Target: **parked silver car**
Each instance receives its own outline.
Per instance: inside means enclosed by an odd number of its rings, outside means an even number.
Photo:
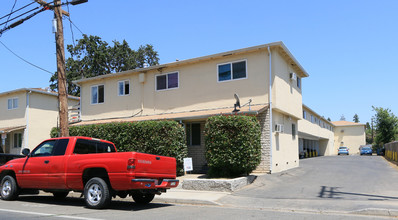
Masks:
[[[338,155],[344,154],[349,155],[349,148],[347,147],[341,146],[343,147],[339,147],[338,151]]]

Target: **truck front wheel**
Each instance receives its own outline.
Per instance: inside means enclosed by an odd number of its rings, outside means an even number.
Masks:
[[[132,197],[134,201],[138,204],[143,205],[145,205],[151,202],[154,198],[155,194],[148,193],[146,194],[139,192],[135,192],[137,193],[132,194]]]
[[[4,177],[1,182],[1,198],[4,200],[14,200],[18,197],[19,193],[19,191],[18,186],[14,177],[8,175]]]
[[[91,179],[90,179],[85,186],[84,191],[84,195],[86,204],[88,208],[99,209],[104,208],[109,205],[111,201],[111,197],[109,188],[107,184],[103,179],[96,177]]]

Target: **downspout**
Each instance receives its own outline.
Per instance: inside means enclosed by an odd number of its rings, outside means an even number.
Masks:
[[[270,111],[269,118],[269,126],[270,130],[269,131],[270,149],[270,173],[272,173],[272,164],[273,153],[272,155],[273,149],[272,151],[273,147],[273,127],[272,122],[273,118],[272,113],[272,54],[270,48],[270,46],[268,46],[269,64],[269,96],[268,100],[269,104],[269,113]]]
[[[25,139],[25,148],[29,148],[28,144],[29,142],[29,116],[30,100],[30,95],[32,92],[33,91],[29,91],[28,93],[27,91],[26,100],[26,122],[25,135],[24,133]],[[21,151],[23,149],[22,147]]]

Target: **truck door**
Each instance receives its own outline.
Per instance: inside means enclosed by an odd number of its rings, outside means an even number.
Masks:
[[[50,168],[49,164],[53,149],[57,140],[51,140],[43,142],[38,146],[34,149],[31,154],[27,159],[21,172],[18,179],[18,183],[24,188],[33,188],[44,189],[48,187],[48,173]]]
[[[51,189],[64,189],[66,188],[65,173],[65,161],[66,159],[65,152],[67,148],[69,141],[69,139],[59,139],[56,143],[50,159],[49,157],[49,164],[48,162],[49,167],[48,176],[48,188]]]

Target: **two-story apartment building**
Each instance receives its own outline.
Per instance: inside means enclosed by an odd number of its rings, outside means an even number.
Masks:
[[[238,94],[242,105],[239,113],[256,115],[259,119],[262,127],[262,161],[257,170],[263,172],[276,172],[299,166],[298,135],[298,122],[302,117],[302,88],[301,79],[308,76],[306,72],[281,41],[257,46],[201,57],[117,73],[79,80],[73,82],[81,87],[81,122],[76,125],[100,123],[105,123],[113,121],[128,121],[170,119],[179,121],[186,127],[189,156],[193,158],[193,165],[195,170],[205,170],[206,166],[203,130],[206,119],[210,116],[221,114],[232,114],[235,101],[234,94]]]
[[[58,104],[57,93],[49,92],[42,89],[26,88],[0,93],[0,131],[1,137],[0,146],[5,153],[19,154],[22,148],[29,148],[31,149],[45,139],[50,137],[51,128],[57,127],[58,117]],[[69,97],[69,106],[78,105],[79,101],[79,97]]]
[[[303,113],[302,118],[304,119],[299,121],[299,151],[301,156],[304,156],[305,153],[314,152],[319,156],[323,156],[334,155],[334,127],[333,123],[324,118],[307,106],[303,104]]]

